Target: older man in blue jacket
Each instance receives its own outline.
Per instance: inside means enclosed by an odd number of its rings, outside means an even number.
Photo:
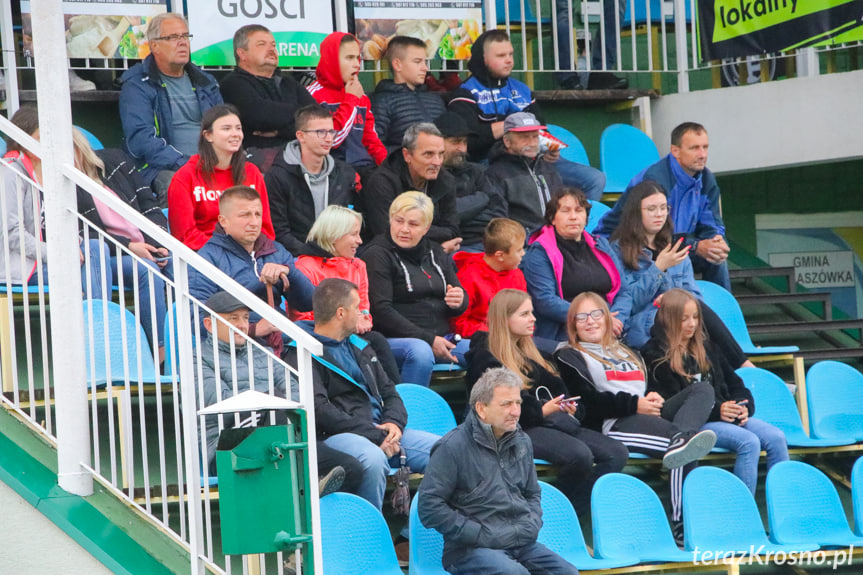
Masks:
[[[695,272],[702,274],[703,279],[717,284],[730,291],[730,281],[727,264],[727,259],[730,249],[725,239],[725,228],[720,211],[720,190],[714,175],[706,166],[709,143],[707,132],[703,125],[692,122],[684,122],[672,130],[670,154],[634,177],[629,184],[630,188],[644,180],[653,180],[662,186],[668,199],[669,217],[673,223],[674,241],[683,236],[685,246],[690,246],[690,258]],[[621,213],[627,197],[625,192],[610,211],[604,215],[594,233],[606,237],[610,236],[619,223]]]

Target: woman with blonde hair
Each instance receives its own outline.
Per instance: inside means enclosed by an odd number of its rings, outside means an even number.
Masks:
[[[671,289],[664,294],[654,325],[653,336],[642,350],[647,365],[648,387],[666,399],[699,384],[710,384],[714,393],[714,403],[707,422],[702,428],[716,433],[716,445],[737,453],[734,472],[755,495],[759,457],[762,449],[767,453],[767,470],[777,463],[788,459],[787,443],[782,430],[753,417],[755,409],[753,397],[720,349],[706,335],[702,318],[701,304],[693,294],[681,289]]]
[[[682,538],[682,513],[681,500],[683,480],[699,458],[710,452],[717,438],[711,431],[698,431],[706,422],[713,404],[713,391],[707,383],[697,384],[666,400],[655,392],[647,393],[644,363],[638,353],[619,342],[614,334],[610,310],[604,298],[594,292],[586,292],[577,296],[570,305],[567,321],[568,343],[559,347],[554,356],[562,377],[572,392],[580,396],[587,409],[586,426],[622,442],[630,451],[662,459],[664,466],[670,470],[670,481],[673,525],[676,537]]]
[[[428,386],[435,360],[461,363],[470,340],[454,338],[450,331],[450,320],[464,312],[468,303],[450,258],[439,243],[429,240],[426,236],[433,220],[434,210],[432,199],[420,191],[407,191],[396,197],[389,208],[389,230],[373,239],[361,256],[368,268],[370,306],[377,330],[388,338],[397,361],[401,365],[402,381]],[[410,371],[405,368],[405,364],[411,365]]]
[[[560,466],[557,476],[557,485],[570,498],[579,515],[587,511],[593,484],[602,474],[621,471],[628,458],[628,452],[622,443],[580,425],[585,411],[577,397],[572,397],[554,365],[543,356],[532,340],[536,321],[530,296],[524,291],[503,288],[490,302],[488,316],[489,332],[476,332],[472,338],[467,379],[469,387],[489,368],[503,366],[519,375],[523,381],[521,415],[519,421],[522,428],[532,439],[535,457]]]

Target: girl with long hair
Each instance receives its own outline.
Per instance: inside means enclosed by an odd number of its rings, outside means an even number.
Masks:
[[[559,466],[557,485],[569,498],[580,515],[588,509],[593,482],[603,474],[621,471],[628,458],[628,450],[620,443],[580,424],[585,411],[576,398],[571,397],[554,364],[543,357],[532,340],[536,321],[531,298],[525,291],[503,288],[490,302],[488,316],[489,332],[475,332],[472,339],[467,377],[470,386],[489,368],[502,366],[518,374],[523,381],[521,414],[519,422],[522,428],[532,439],[535,457]]]
[[[246,161],[246,152],[242,149],[243,131],[237,109],[233,105],[222,104],[211,107],[203,114],[199,142],[199,154],[192,156],[189,161],[175,173],[168,190],[168,216],[172,235],[194,250],[199,250],[210,238],[218,220],[219,210],[219,199],[223,191],[235,185],[245,185],[253,188],[260,194],[263,207],[262,233],[274,241],[275,237],[270,214],[269,201],[263,176],[260,171],[253,163]]]
[[[624,324],[622,338],[629,346],[639,349],[648,341],[657,311],[664,293],[673,288],[685,289],[701,300],[701,294],[695,280],[688,247],[682,244],[683,238],[674,239],[672,222],[669,217],[668,201],[663,189],[655,182],[646,179],[629,190],[619,224],[612,235],[609,251],[621,275],[621,288],[610,308]],[[734,367],[752,366],[743,352],[720,318],[707,306],[702,303],[704,325],[714,342],[718,345]]]
[[[643,349],[648,375],[648,389],[657,393],[666,399],[693,385],[706,382],[712,386],[714,393],[714,405],[704,429],[713,431],[717,436],[716,445],[737,453],[734,472],[754,494],[757,481],[758,459],[762,449],[766,451],[768,471],[774,464],[788,459],[787,443],[783,431],[754,417],[755,409],[753,397],[720,349],[706,336],[701,317],[702,306],[694,295],[682,289],[672,289],[665,293],[657,315],[652,338]]]
[[[699,458],[710,452],[716,440],[714,433],[699,430],[707,420],[713,405],[713,390],[707,383],[695,384],[666,401],[656,392],[647,393],[645,367],[639,354],[621,343],[614,334],[610,311],[604,298],[593,292],[585,292],[575,298],[569,308],[567,324],[569,341],[555,352],[554,357],[562,378],[572,393],[581,396],[581,401],[587,410],[584,425],[623,443],[630,451],[661,459],[670,472],[672,519],[676,535],[681,535],[681,495],[683,480]]]

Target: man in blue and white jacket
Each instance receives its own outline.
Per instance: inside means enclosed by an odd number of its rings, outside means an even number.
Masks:
[[[510,76],[514,65],[513,48],[506,31],[494,29],[481,34],[474,43],[468,67],[472,75],[454,92],[448,104],[448,110],[459,115],[475,135],[468,140],[468,150],[471,162],[485,162],[492,147],[504,134],[503,121],[509,115],[520,112],[531,112],[544,125],[544,120],[528,86]],[[597,169],[560,158],[560,151],[546,153],[544,157],[547,161],[553,162],[565,185],[582,189],[588,198],[597,200],[601,197],[605,184],[605,175]]]
[[[720,211],[720,190],[714,175],[706,166],[709,143],[707,131],[702,125],[692,122],[684,122],[672,130],[670,154],[635,176],[629,184],[629,189],[644,180],[652,180],[661,185],[668,199],[669,217],[673,223],[674,241],[683,236],[685,246],[690,246],[690,256],[694,271],[702,274],[703,279],[717,284],[730,291],[730,281],[727,264],[727,259],[730,249],[725,239],[725,228]],[[609,237],[619,223],[622,210],[626,202],[627,191],[618,200],[612,210],[605,214],[594,231],[595,235]]]

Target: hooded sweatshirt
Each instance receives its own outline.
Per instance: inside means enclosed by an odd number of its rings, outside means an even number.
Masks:
[[[365,94],[359,97],[346,92],[340,69],[339,51],[342,38],[351,35],[340,32],[332,32],[321,42],[321,55],[316,71],[316,81],[306,88],[319,104],[326,106],[333,114],[334,127],[338,132],[334,141],[332,153],[336,158],[343,160],[355,167],[373,167],[383,162],[387,153],[376,132],[369,98]]]
[[[357,174],[351,166],[330,156],[325,157],[322,171],[317,174],[310,173],[301,162],[300,142],[294,141],[288,144],[282,153],[277,156],[265,177],[276,240],[287,248],[294,256],[308,252],[308,246],[304,241],[317,217],[327,205],[354,206],[357,201]]]
[[[241,182],[234,182],[232,170],[215,169],[209,179],[205,177],[199,165],[200,155],[195,155],[175,173],[168,190],[169,221],[171,234],[192,249],[199,250],[212,236],[219,214],[219,200],[223,191],[235,185],[242,184],[253,188],[260,194],[263,207],[263,219],[261,232],[271,239],[275,239],[266,187],[263,176],[257,167],[249,161],[245,165],[245,180]]]
[[[495,122],[504,120],[510,114],[524,111],[533,113],[541,123],[545,122],[532,96],[530,88],[525,84],[512,78],[493,78],[484,63],[484,50],[488,32],[479,36],[474,44],[468,67],[472,76],[455,91],[448,105],[448,110],[459,114],[477,135],[468,139],[468,149],[471,161],[480,161],[486,158],[495,140],[491,126]]]

